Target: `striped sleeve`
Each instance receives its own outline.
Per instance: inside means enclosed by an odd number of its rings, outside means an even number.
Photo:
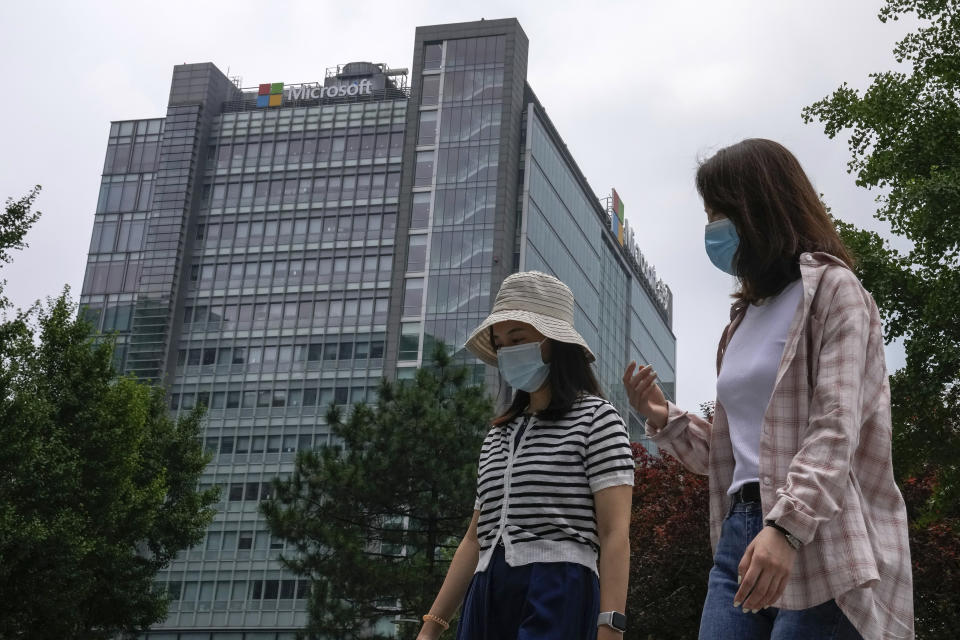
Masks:
[[[585,462],[587,476],[592,493],[613,486],[634,484],[634,461],[625,424],[616,409],[608,402],[601,402],[595,412],[590,433],[587,439]]]

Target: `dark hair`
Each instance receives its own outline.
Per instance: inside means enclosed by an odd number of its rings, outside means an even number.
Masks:
[[[548,338],[551,348],[551,358],[548,378],[551,394],[549,405],[536,415],[546,420],[554,420],[562,418],[582,393],[603,397],[599,383],[587,358],[586,352],[581,346]],[[530,393],[517,389],[510,407],[493,421],[493,426],[499,426],[508,422],[524,411],[530,402]],[[493,339],[493,331],[491,326],[490,333],[491,346],[496,350]]]
[[[776,295],[788,284],[800,277],[799,256],[805,252],[826,252],[840,259],[852,268],[853,262],[822,202],[796,157],[779,143],[764,139],[747,139],[719,151],[700,165],[696,174],[696,187],[707,209],[729,218],[738,232],[740,244],[734,258],[734,268],[742,286],[734,297],[749,302]]]

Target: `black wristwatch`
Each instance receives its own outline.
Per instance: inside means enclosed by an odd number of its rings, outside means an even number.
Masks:
[[[608,611],[599,614],[597,623],[598,627],[605,625],[613,629],[618,632],[623,633],[626,631],[626,616],[622,613],[615,611]]]
[[[799,550],[802,544],[802,543],[799,539],[784,528],[778,525],[772,520],[765,521],[765,526],[771,527],[777,530],[783,534],[787,541],[794,550]]]

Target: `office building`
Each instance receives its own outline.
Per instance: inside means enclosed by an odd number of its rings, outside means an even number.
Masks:
[[[606,391],[629,421],[633,438],[641,440],[642,424],[629,410],[619,380],[629,359],[655,364],[667,396],[674,397],[675,350],[670,293],[638,251],[618,194],[597,198],[526,80],[528,41],[517,20],[508,19],[417,28],[409,69],[358,61],[326,69],[315,83],[286,84],[269,77],[249,89],[208,63],[175,66],[165,117],[115,121],[111,126],[81,305],[99,332],[117,332],[119,368],[169,387],[170,409],[176,415],[203,403],[208,409],[203,443],[214,456],[201,484],[223,487],[218,513],[202,544],[179,555],[159,581],[174,596],[168,619],[147,634],[151,640],[288,640],[306,621],[306,582],[284,571],[277,560],[284,541],[271,538],[257,509],[273,478],[291,471],[297,451],[332,443],[323,418],[327,405],[373,401],[380,378],[407,379],[430,355],[435,339],[458,347],[489,310],[500,281],[519,269],[547,271],[567,282],[576,294],[576,325],[598,355],[597,372]],[[503,394],[497,374],[462,352],[457,355],[494,394]]]

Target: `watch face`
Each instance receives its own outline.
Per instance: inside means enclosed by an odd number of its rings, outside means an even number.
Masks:
[[[612,625],[616,630],[621,631],[626,631],[626,617],[623,613],[615,612],[613,614]]]

